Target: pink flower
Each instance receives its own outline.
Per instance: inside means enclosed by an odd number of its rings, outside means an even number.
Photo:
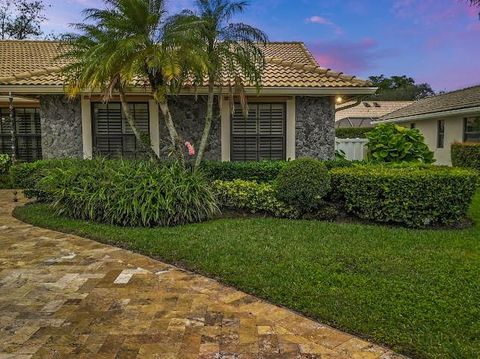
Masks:
[[[186,141],[185,143],[185,147],[186,146],[188,150],[189,156],[194,156],[195,154],[195,150],[193,146],[190,142]]]

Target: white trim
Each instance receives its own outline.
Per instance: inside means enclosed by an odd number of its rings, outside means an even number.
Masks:
[[[83,153],[83,159],[91,159],[93,156],[93,143],[92,124],[91,103],[89,99],[82,97],[81,102],[82,133]]]
[[[250,95],[266,96],[267,95],[297,95],[322,96],[329,95],[333,96],[338,95],[348,95],[373,94],[377,91],[377,87],[268,87],[262,88],[259,93],[256,88],[255,87],[245,88],[245,92]],[[23,93],[32,94],[65,94],[64,86],[54,85],[55,86],[37,85],[0,85],[0,92],[11,92],[19,94]],[[128,90],[128,94],[141,94],[150,96],[149,88],[137,87]],[[182,91],[180,95],[207,94],[208,89],[201,88],[196,91],[192,90]],[[223,94],[228,95],[229,91],[225,87]],[[88,92],[89,95],[98,93],[100,92]]]
[[[221,161],[230,161],[230,139],[231,123],[230,119],[231,113],[229,100],[221,97],[222,102],[220,107],[221,109]]]
[[[148,101],[149,109],[149,120],[150,138],[151,146],[157,155],[160,155],[160,139],[159,116],[159,110],[158,105],[156,101],[152,99]]]
[[[433,119],[438,118],[449,117],[457,115],[467,115],[476,113],[480,112],[480,107],[473,107],[471,108],[454,110],[425,114],[417,115],[406,117],[376,121],[373,123],[400,123],[409,122],[427,119]]]
[[[294,160],[296,157],[296,97],[292,97],[292,99],[286,101],[286,149],[285,147],[286,153],[286,160]]]

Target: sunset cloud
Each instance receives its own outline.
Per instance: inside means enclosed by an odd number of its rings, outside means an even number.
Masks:
[[[335,32],[338,35],[342,35],[344,32],[342,28],[334,23],[330,20],[324,17],[318,15],[314,15],[306,19],[306,22],[309,23],[323,25],[331,27]]]

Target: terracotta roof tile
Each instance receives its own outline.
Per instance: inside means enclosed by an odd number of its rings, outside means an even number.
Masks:
[[[346,118],[362,118],[377,119],[388,114],[405,107],[411,105],[414,101],[363,101],[357,106],[353,107],[340,111],[336,111],[336,122]],[[351,101],[336,106],[337,108],[341,108],[355,103]]]
[[[265,55],[267,59],[267,66],[263,76],[262,87],[310,87],[314,88],[333,87],[368,87],[372,85],[367,81],[320,67],[302,42],[270,42],[265,47]],[[6,40],[0,42],[0,84],[21,85],[63,85],[63,79],[60,73],[61,68],[66,64],[66,60],[59,60],[58,56],[62,51],[60,42],[50,41],[16,41]]]

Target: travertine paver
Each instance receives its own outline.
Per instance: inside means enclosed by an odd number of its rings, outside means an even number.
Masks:
[[[0,358],[240,358],[398,358],[392,352],[260,300],[252,296],[222,285],[211,279],[184,271],[138,254],[78,237],[35,227],[16,220],[10,214],[13,207],[11,191],[0,191]]]

